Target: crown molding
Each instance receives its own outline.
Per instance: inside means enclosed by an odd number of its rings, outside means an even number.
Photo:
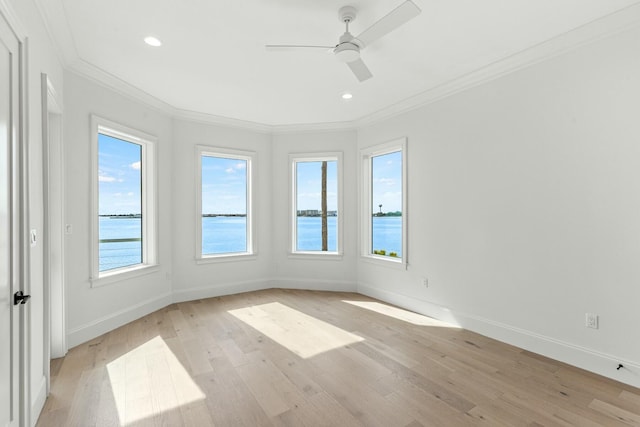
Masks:
[[[269,134],[273,132],[273,128],[272,126],[260,123],[238,119],[231,118],[193,111],[180,109],[174,109],[173,117],[174,119],[188,121],[205,124],[225,126],[239,128],[256,132]]]
[[[128,83],[116,76],[80,58],[76,58],[73,62],[67,65],[67,69],[72,72],[132,100],[140,102],[162,113],[172,116],[175,114],[176,109],[169,104]]]
[[[89,79],[133,100],[143,103],[176,119],[201,123],[235,127],[262,133],[284,134],[291,133],[324,132],[353,130],[372,125],[410,111],[429,105],[458,93],[494,80],[511,73],[554,58],[567,52],[636,27],[640,24],[640,2],[632,5],[514,54],[382,109],[352,121],[323,123],[285,124],[273,125],[180,109],[169,104],[109,73],[79,58],[73,39],[66,21],[63,4],[58,0],[35,0],[44,18],[51,36],[62,55],[65,68]],[[0,6],[4,5],[7,0],[0,0]]]
[[[356,122],[352,121],[345,121],[343,122],[309,123],[305,124],[277,125],[271,127],[273,134],[294,134],[331,132],[344,131],[354,131],[356,128]]]
[[[573,50],[636,27],[640,24],[640,4],[637,3],[608,15],[590,22],[553,38],[518,52],[481,68],[440,85],[361,118],[356,121],[356,127],[362,128],[439,101],[455,94],[551,59]]]
[[[174,119],[206,124],[219,125],[239,128],[265,134],[292,134],[329,132],[344,131],[351,131],[355,130],[355,122],[337,122],[283,125],[271,125],[219,116],[198,112],[176,109],[173,115]]]
[[[163,101],[90,63],[81,59],[76,59],[73,63],[67,66],[68,70],[78,75],[88,79],[123,96],[135,101],[140,102],[162,113],[169,115],[174,119],[214,125],[233,127],[260,133],[293,133],[350,130],[354,129],[354,122],[282,125],[272,125],[192,111],[177,108]]]

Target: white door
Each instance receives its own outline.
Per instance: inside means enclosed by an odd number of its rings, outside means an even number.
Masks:
[[[19,204],[17,196],[19,187],[17,169],[18,164],[19,106],[19,75],[20,71],[19,60],[19,42],[2,14],[0,14],[0,385],[0,427],[20,425],[19,395],[20,391],[19,344],[20,314],[21,306],[14,306],[13,296],[17,290],[20,271],[19,255],[19,218],[17,218]]]

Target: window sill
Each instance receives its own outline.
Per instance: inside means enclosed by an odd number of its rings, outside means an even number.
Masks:
[[[343,254],[339,252],[329,252],[323,253],[320,251],[315,252],[292,252],[288,254],[288,259],[313,260],[322,260],[339,261],[343,259]]]
[[[230,254],[210,255],[197,258],[195,260],[196,264],[201,265],[201,264],[220,263],[232,262],[247,261],[252,261],[257,259],[257,254],[253,253],[234,253]]]
[[[369,255],[362,255],[361,260],[368,263],[386,267],[398,270],[408,270],[408,264],[401,259],[394,259],[390,257],[383,256]]]
[[[90,280],[91,286],[93,288],[99,287],[119,282],[141,276],[158,272],[161,268],[156,264],[152,265],[139,265],[132,267],[115,270],[110,272],[101,274],[98,278]]]

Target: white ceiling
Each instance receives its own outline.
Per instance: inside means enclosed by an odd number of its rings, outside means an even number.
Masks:
[[[354,122],[404,102],[597,19],[636,3],[640,0],[413,0],[423,10],[419,16],[365,49],[361,56],[375,76],[360,84],[347,67],[330,54],[311,52],[266,52],[264,44],[308,44],[333,45],[345,30],[336,11],[347,3],[359,9],[350,31],[357,35],[404,0],[87,0],[37,0],[66,66],[72,69],[96,69],[113,81],[123,81],[177,109],[271,126],[344,122]],[[142,40],[146,35],[154,35],[164,42],[161,48],[148,47]],[[345,90],[354,93],[354,99],[345,102],[340,96]]]

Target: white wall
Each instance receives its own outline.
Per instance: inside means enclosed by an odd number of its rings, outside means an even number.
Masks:
[[[172,121],[167,115],[131,100],[73,73],[65,72],[65,101],[64,120],[66,220],[73,228],[73,234],[67,236],[66,249],[66,280],[68,344],[71,347],[99,335],[120,325],[166,305],[171,301],[172,228],[172,164]],[[90,252],[91,236],[91,137],[90,118],[92,114],[141,131],[157,137],[158,189],[159,271],[131,279],[92,288],[89,281],[91,268]]]
[[[173,284],[174,300],[181,301],[240,292],[268,287],[268,280],[271,275],[271,243],[272,235],[270,231],[271,215],[271,135],[247,130],[179,120],[173,120],[174,142],[172,155],[173,181],[173,195],[174,199],[172,231],[173,235]],[[212,147],[251,151],[257,153],[257,160],[254,165],[254,171],[257,175],[254,201],[257,236],[257,256],[250,259],[202,264],[196,264],[196,196],[196,175],[197,171],[196,152],[196,145],[204,145]]]
[[[640,323],[640,220],[640,79],[640,29],[625,32],[424,107],[360,130],[357,143],[362,147],[403,136],[408,136],[409,209],[408,216],[410,269],[404,271],[358,262],[359,291],[427,313],[458,321],[463,326],[640,387],[640,344],[635,327]],[[585,312],[600,315],[600,330],[585,329]],[[421,277],[429,277],[429,289],[422,285]],[[619,360],[628,368],[615,371]]]
[[[273,180],[271,192],[273,203],[273,238],[271,248],[273,255],[273,286],[344,291],[355,291],[357,280],[355,267],[357,234],[357,184],[354,169],[356,158],[356,147],[357,135],[355,131],[303,133],[274,135],[273,154]],[[343,256],[338,259],[334,257],[322,259],[316,256],[307,258],[300,256],[289,257],[290,213],[290,185],[289,176],[290,172],[289,155],[294,154],[343,152],[343,192],[342,196],[343,236]]]
[[[628,31],[389,120],[354,131],[302,133],[275,135],[176,119],[86,79],[62,70],[32,0],[10,0],[29,35],[29,80],[30,228],[43,232],[40,72],[46,72],[64,98],[64,123],[66,222],[74,227],[66,242],[66,277],[68,345],[73,346],[171,302],[275,286],[345,290],[354,289],[438,317],[450,319],[479,332],[640,387],[640,345],[634,326],[640,324],[640,267],[640,154],[638,113],[640,105],[640,30]],[[97,288],[90,288],[90,117],[92,113],[158,137],[160,272]],[[205,264],[195,263],[195,148],[197,144],[257,151],[258,155],[257,221],[258,255],[251,261]],[[403,136],[409,138],[409,269],[405,271],[360,261],[358,253],[358,148]],[[344,155],[344,257],[339,260],[307,260],[288,257],[288,154],[309,151],[342,151]],[[31,390],[34,412],[38,412],[43,390],[42,245],[31,250]],[[600,330],[584,328],[584,312],[600,314]],[[422,277],[429,277],[429,289],[422,286]],[[616,372],[618,360],[628,367]]]
[[[41,88],[41,73],[46,73],[58,91],[63,91],[63,68],[54,53],[54,49],[43,26],[43,22],[33,0],[10,0],[9,5],[17,16],[28,40],[27,56],[28,72],[26,84],[27,88],[27,138],[29,162],[29,201],[30,209],[28,217],[29,228],[36,230],[39,241],[30,251],[29,273],[30,280],[26,288],[32,297],[27,307],[31,331],[29,344],[31,351],[29,392],[30,396],[31,418],[36,417],[44,403],[46,388],[44,369],[45,363],[43,315],[43,280],[44,280],[42,239],[43,235],[43,160]]]

